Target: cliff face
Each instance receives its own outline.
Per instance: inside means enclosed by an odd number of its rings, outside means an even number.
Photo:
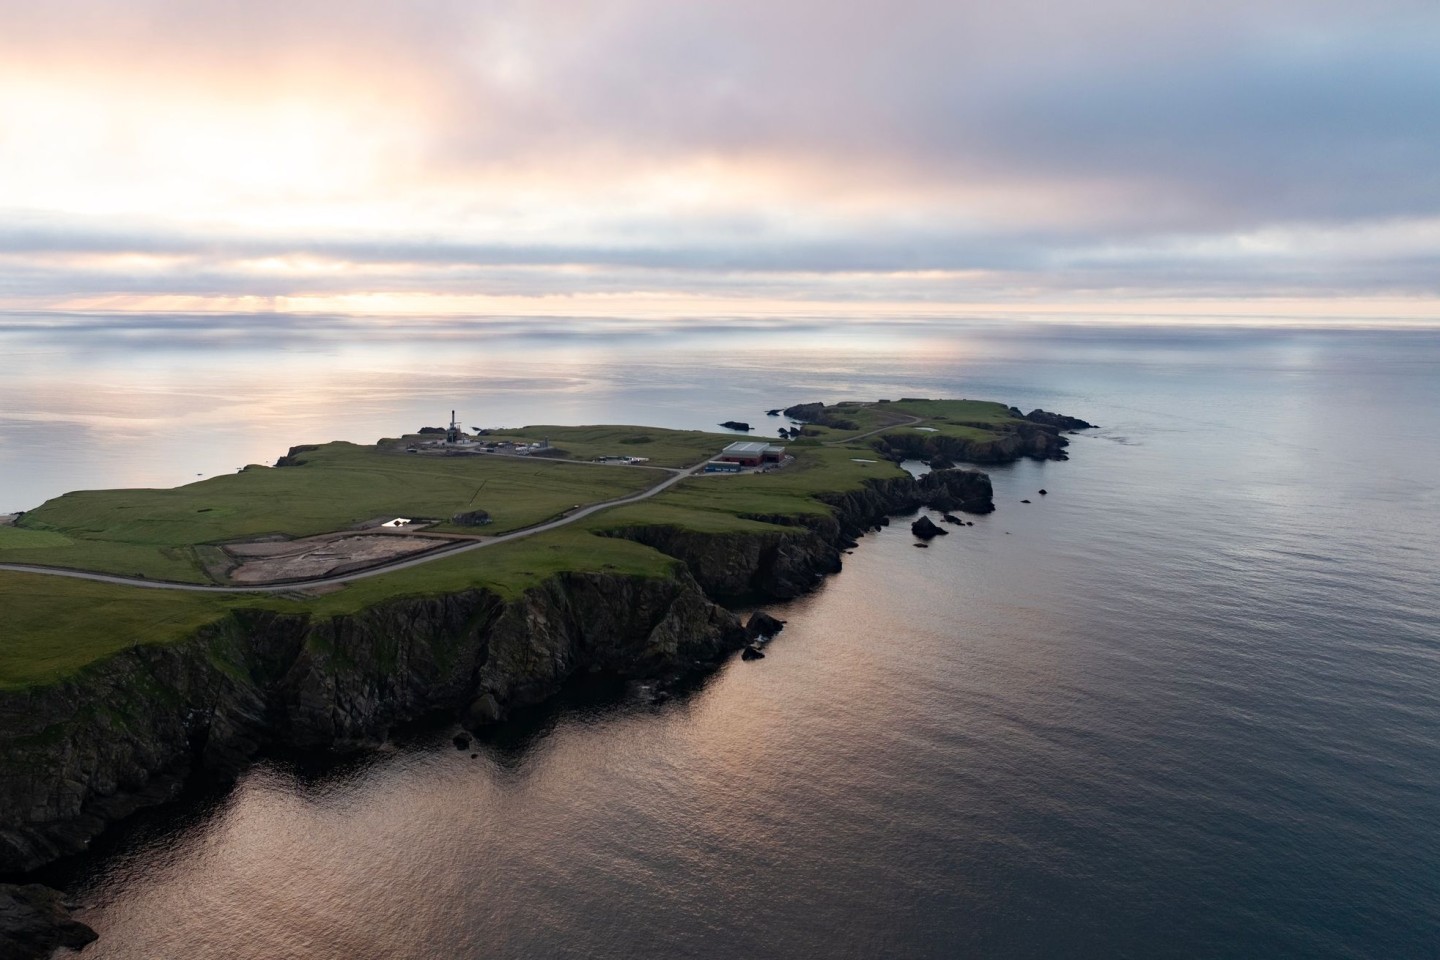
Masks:
[[[1059,427],[1046,423],[1015,424],[1011,429],[983,440],[970,440],[920,432],[899,432],[881,435],[873,444],[881,454],[892,459],[914,459],[929,460],[939,457],[972,463],[1008,463],[1023,458],[1042,460],[1066,460],[1069,456],[1064,452],[1069,443],[1059,432]]]
[[[514,708],[551,698],[572,676],[595,671],[635,677],[677,676],[707,667],[747,640],[738,619],[714,600],[792,597],[812,589],[822,575],[839,569],[841,550],[887,515],[924,506],[983,513],[992,509],[989,477],[973,470],[948,470],[869,483],[863,490],[824,498],[832,514],[797,517],[754,517],[779,527],[771,531],[708,535],[659,526],[625,528],[614,533],[652,546],[684,563],[671,576],[656,578],[585,573],[560,574],[510,600],[479,589],[433,598],[396,599],[348,616],[318,618],[239,610],[180,644],[131,648],[52,686],[0,693],[0,875],[21,873],[82,849],[109,823],[170,796],[194,770],[235,772],[265,743],[281,742],[311,749],[345,750],[379,743],[395,724],[428,716],[447,716],[475,725],[501,720]]]
[[[1049,412],[1037,408],[1029,413],[1023,415],[1024,419],[1037,423],[1047,425],[1064,430],[1074,430],[1091,429],[1097,426],[1082,419],[1057,413]],[[1022,416],[1018,408],[1011,406],[1010,412],[1017,417]]]
[[[617,529],[610,534],[641,542],[682,561],[707,594],[723,601],[789,599],[811,590],[822,576],[841,569],[841,551],[857,536],[876,525],[884,517],[925,506],[984,514],[993,510],[991,482],[985,473],[969,470],[934,471],[918,479],[907,477],[873,481],[860,490],[818,498],[832,509],[832,515],[790,516],[755,515],[750,518],[789,528],[772,532],[702,533],[665,526],[634,526]]]
[[[168,796],[193,770],[233,771],[266,742],[281,740],[304,747],[341,750],[380,742],[394,723],[444,713],[478,722],[502,719],[511,708],[553,696],[569,677],[588,670],[650,676],[691,671],[744,644],[744,632],[736,617],[709,600],[690,576],[682,571],[663,579],[585,574],[563,574],[509,602],[484,591],[387,602],[353,616],[316,619],[260,613],[236,613],[178,645],[133,648],[53,687],[0,694],[0,873],[19,873],[81,849],[109,823]]]

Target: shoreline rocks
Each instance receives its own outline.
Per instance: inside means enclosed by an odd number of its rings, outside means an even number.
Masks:
[[[911,524],[911,531],[913,535],[927,541],[937,536],[948,535],[948,532],[934,523],[929,516],[922,516]]]
[[[7,960],[47,960],[60,946],[79,951],[99,938],[94,930],[71,917],[63,896],[59,891],[39,884],[0,884],[0,958]]]
[[[1023,416],[1029,421],[1063,430],[1072,430],[1093,429],[1094,425],[1082,419],[1045,411],[1038,408]]]
[[[746,624],[746,633],[752,640],[772,638],[784,629],[785,621],[780,620],[763,611],[754,611]]]
[[[615,529],[608,534],[642,542],[682,562],[666,576],[560,572],[512,599],[476,588],[435,597],[395,598],[352,614],[322,617],[238,608],[178,644],[131,647],[52,685],[0,693],[0,871],[15,877],[86,848],[92,838],[138,809],[171,799],[192,775],[236,776],[259,750],[272,745],[339,753],[378,747],[397,724],[448,717],[473,730],[505,720],[516,710],[551,699],[572,678],[590,673],[676,682],[712,669],[727,656],[777,632],[784,622],[760,611],[747,628],[720,601],[786,599],[808,593],[841,564],[841,547],[895,514],[923,506],[985,513],[993,508],[990,478],[978,471],[956,470],[870,481],[858,490],[821,496],[829,514],[754,517],[774,529],[751,533],[706,534],[662,526]]]

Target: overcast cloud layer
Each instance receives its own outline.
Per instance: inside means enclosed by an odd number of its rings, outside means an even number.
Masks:
[[[864,311],[1275,300],[1310,314],[1440,322],[1440,9],[1427,3],[1241,2],[943,2],[829,3],[782,0],[550,2],[214,2],[208,0],[0,3],[0,310],[30,315],[79,311],[321,310],[390,313],[624,313],[640,304],[681,315],[736,303]]]

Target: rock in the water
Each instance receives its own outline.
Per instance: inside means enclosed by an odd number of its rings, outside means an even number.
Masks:
[[[957,525],[964,525],[965,521],[949,513],[946,513],[941,516],[944,522]]]
[[[758,647],[751,645],[744,648],[741,655],[742,660],[749,661],[762,659],[766,656]]]
[[[929,544],[927,543],[916,543],[912,545],[918,548],[928,548]]]
[[[972,526],[973,527],[975,525],[973,521],[966,521],[966,525],[968,526]]]
[[[950,458],[942,454],[931,457],[929,461],[929,465],[932,470],[937,470],[950,469],[956,466],[955,462]]]
[[[1047,490],[1043,488],[1038,491],[1039,496],[1040,495],[1047,495]]]
[[[463,752],[471,747],[471,738],[467,733],[459,732],[451,739],[456,749]]]
[[[927,516],[922,516],[911,525],[911,533],[927,541],[935,536],[948,534],[948,532],[938,526]]]
[[[1032,502],[1028,499],[1023,499],[1019,502],[1026,504],[1030,504]]]
[[[773,637],[783,629],[785,621],[780,620],[763,611],[754,611],[748,621],[746,627],[747,634],[752,641],[756,639]]]
[[[468,712],[469,719],[472,724],[479,725],[491,724],[499,720],[502,712],[497,698],[492,693],[486,693],[472,702],[469,707]]]
[[[747,422],[743,422],[730,420],[718,424],[724,428],[739,431],[751,431],[751,426]]]
[[[61,945],[78,951],[98,938],[90,927],[71,918],[60,891],[38,884],[14,885],[0,883],[0,956],[8,960],[42,960],[50,957]]]
[[[767,415],[776,417],[780,416],[781,412],[781,408],[776,408],[765,411]]]

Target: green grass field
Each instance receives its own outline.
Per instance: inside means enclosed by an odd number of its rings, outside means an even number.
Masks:
[[[913,400],[909,401],[897,401],[884,405],[888,409],[913,416],[918,416],[933,420],[984,425],[1002,425],[1008,422],[1018,422],[1007,406],[998,402],[967,400]]]
[[[626,526],[660,524],[709,533],[774,529],[759,518],[822,515],[828,510],[815,495],[859,489],[867,479],[904,476],[898,465],[876,458],[869,437],[848,445],[834,438],[884,427],[914,430],[900,421],[917,415],[950,436],[981,436],[1014,420],[1005,406],[969,400],[839,406],[838,411],[861,428],[849,433],[823,429],[828,446],[815,439],[789,444],[794,463],[765,474],[697,475],[645,502],[605,510],[565,528],[353,582],[341,590],[304,600],[264,594],[230,595],[154,590],[0,571],[0,689],[54,681],[130,645],[174,643],[239,607],[318,616],[344,615],[396,598],[440,595],[478,586],[509,598],[566,571],[667,577],[679,562],[648,547],[604,534]],[[302,536],[339,530],[382,516],[447,517],[467,509],[487,509],[495,519],[486,534],[528,527],[577,505],[608,500],[646,489],[665,476],[658,470],[486,455],[451,457],[405,454],[403,441],[370,447],[335,442],[299,454],[302,464],[280,468],[256,468],[167,490],[84,491],[56,498],[24,516],[17,527],[0,526],[0,562],[34,563],[195,582],[205,579],[196,557],[216,543],[273,534]],[[604,455],[647,456],[658,466],[688,466],[714,455],[735,436],[623,426],[539,427],[514,432],[526,440],[546,438],[578,460]]]
[[[868,454],[863,448],[805,447],[791,467],[768,474],[694,477],[649,501],[602,512],[570,527],[357,581],[338,591],[303,601],[267,595],[217,595],[154,590],[0,571],[0,602],[6,628],[0,636],[0,689],[50,682],[132,645],[175,643],[235,608],[258,608],[316,616],[352,614],[391,598],[443,595],[476,586],[510,598],[566,570],[667,577],[678,561],[637,543],[600,534],[626,525],[662,523],[707,532],[766,529],[767,525],[744,516],[818,514],[826,510],[812,495],[858,487],[865,478],[900,475],[893,463],[854,463]],[[329,445],[306,455],[312,459],[302,466],[249,472],[166,491],[107,491],[67,495],[26,516],[66,530],[0,527],[0,558],[22,554],[80,558],[86,566],[123,548],[138,558],[155,544],[129,544],[106,538],[120,536],[221,537],[276,528],[244,516],[246,507],[286,521],[290,532],[306,532],[359,514],[372,515],[382,496],[401,496],[390,483],[414,481],[415,472],[438,471],[431,490],[458,477],[471,484],[476,476],[533,478],[537,468],[557,477],[593,479],[587,499],[596,500],[594,481],[612,477],[632,479],[647,487],[655,472],[490,458],[458,460],[378,455],[382,464],[349,445]],[[363,466],[386,482],[384,494],[371,492],[364,508],[334,498],[336,481],[347,465]],[[191,519],[198,503],[223,503],[227,510],[212,509]],[[323,483],[329,496],[315,499],[308,485]],[[527,498],[531,511],[543,511],[548,501]],[[151,523],[140,521],[141,509],[154,510]],[[106,517],[115,517],[116,528],[104,527]],[[273,481],[262,488],[254,484],[257,478]],[[282,495],[295,502],[274,503]]]
[[[804,424],[805,437],[824,443],[842,443],[854,437],[908,420],[910,414],[894,410],[892,404],[876,404],[852,402],[844,402],[827,406],[827,414],[841,420],[853,423],[855,429],[842,429],[814,424]]]
[[[260,467],[171,489],[84,491],[57,497],[24,516],[17,527],[0,529],[0,562],[35,563],[190,582],[206,580],[195,554],[195,546],[275,534],[303,536],[346,529],[360,522],[384,516],[447,518],[466,509],[486,508],[494,518],[484,533],[502,533],[547,520],[574,506],[636,493],[664,478],[657,470],[572,464],[561,461],[480,456],[452,458],[389,454],[347,443],[331,443],[301,454],[302,465],[277,468]]]
[[[1020,418],[1016,418],[1004,404],[985,401],[961,400],[911,400],[885,404],[887,408],[897,413],[924,418],[922,423],[885,430],[879,436],[916,433],[944,436],[970,441],[984,441],[992,438],[996,430],[1003,430],[1010,426],[1029,423]]]
[[[749,517],[821,515],[829,509],[814,496],[821,493],[840,493],[861,488],[866,479],[905,476],[905,472],[894,463],[875,459],[874,451],[863,445],[850,446],[791,446],[796,461],[783,469],[761,474],[723,475],[700,475],[690,478],[650,500],[602,512],[584,522],[587,527],[597,530],[661,522],[687,529],[710,532],[755,528]]]
[[[0,630],[0,688],[13,689],[48,682],[67,676],[89,663],[136,644],[173,643],[190,635],[202,626],[221,618],[232,603],[222,596],[117,586],[64,578],[0,571],[0,607],[4,630]]]
[[[509,599],[561,572],[600,572],[657,577],[669,575],[678,562],[654,550],[626,540],[602,537],[580,529],[563,529],[355,582],[342,590],[304,601],[260,594],[212,594],[138,588],[42,575],[0,571],[0,609],[4,627],[0,632],[0,689],[16,689],[57,681],[98,660],[138,644],[154,645],[178,642],[235,609],[251,608],[318,617],[352,614],[383,601],[412,596],[434,596],[479,587]]]

